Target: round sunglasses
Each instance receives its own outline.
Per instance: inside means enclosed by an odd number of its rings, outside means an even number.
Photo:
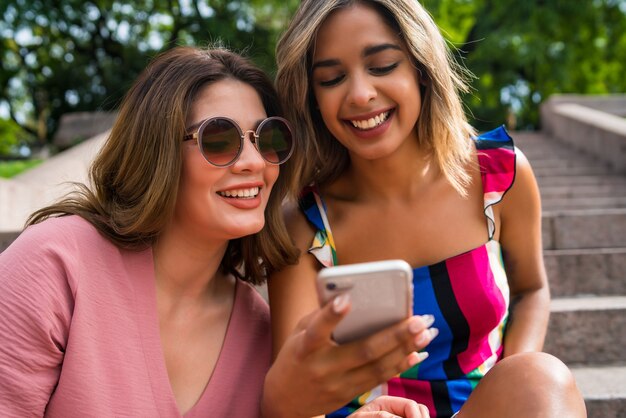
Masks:
[[[286,162],[293,152],[294,144],[292,130],[287,120],[275,116],[264,119],[258,126],[255,131],[250,130],[243,132],[238,124],[230,118],[224,117],[216,117],[207,119],[201,122],[196,132],[184,136],[183,141],[196,139],[199,148],[206,161],[217,167],[227,167],[235,163],[241,154],[246,136],[251,133],[251,140],[264,160],[271,164],[277,165]]]

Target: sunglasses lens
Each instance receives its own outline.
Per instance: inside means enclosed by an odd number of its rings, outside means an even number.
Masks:
[[[291,153],[293,145],[293,140],[291,131],[288,126],[283,120],[270,118],[263,123],[259,132],[258,145],[261,154],[266,161],[275,164],[279,164],[285,162],[289,157]]]
[[[240,151],[241,141],[239,132],[235,125],[226,119],[219,118],[215,118],[206,123],[201,133],[203,154],[209,162],[217,166],[226,166],[233,162],[237,157]]]

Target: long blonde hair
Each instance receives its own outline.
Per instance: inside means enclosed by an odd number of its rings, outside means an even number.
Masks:
[[[349,164],[348,152],[332,135],[326,127],[316,106],[310,83],[311,56],[317,32],[325,20],[333,11],[360,3],[372,5],[405,42],[424,83],[421,113],[416,126],[418,137],[424,146],[432,150],[438,165],[447,179],[461,195],[465,195],[471,177],[466,169],[472,158],[473,149],[470,137],[476,133],[466,120],[459,92],[468,91],[467,80],[469,73],[455,62],[445,40],[428,12],[415,0],[303,0],[292,19],[287,29],[278,41],[276,52],[277,62],[276,86],[288,119],[293,123],[300,139],[293,159],[288,164],[294,168],[287,179],[292,193],[296,193],[304,186],[312,182],[322,185],[333,181]]]
[[[190,110],[194,98],[201,88],[227,78],[237,79],[253,87],[260,97],[268,116],[281,115],[278,97],[271,81],[264,72],[239,55],[221,48],[203,50],[190,47],[176,47],[156,57],[137,79],[124,98],[117,118],[110,134],[90,169],[91,188],[79,183],[77,191],[55,204],[39,210],[32,214],[26,224],[38,223],[52,216],[79,215],[88,221],[103,235],[118,246],[129,249],[142,249],[154,243],[173,215],[177,199],[182,162],[182,139],[186,133],[186,116]],[[287,190],[282,174],[274,186],[265,211],[266,224],[259,233],[230,241],[221,265],[223,271],[254,283],[263,281],[266,274],[296,261],[297,254],[283,224],[280,207]]]

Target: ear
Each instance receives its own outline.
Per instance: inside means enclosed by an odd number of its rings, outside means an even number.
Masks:
[[[417,68],[417,70],[419,77],[419,84],[424,87],[426,87],[430,84],[430,80],[428,76],[424,76],[425,72],[423,71],[419,68]]]

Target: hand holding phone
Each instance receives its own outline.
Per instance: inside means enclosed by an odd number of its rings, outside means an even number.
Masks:
[[[372,334],[409,317],[412,312],[413,288],[412,284],[413,272],[409,264],[402,260],[386,260],[381,261],[335,266],[322,269],[318,274],[317,281],[317,287],[320,303],[325,304],[339,294],[349,292],[352,306],[350,312],[339,323],[333,333],[334,340],[339,343],[346,343]]]

